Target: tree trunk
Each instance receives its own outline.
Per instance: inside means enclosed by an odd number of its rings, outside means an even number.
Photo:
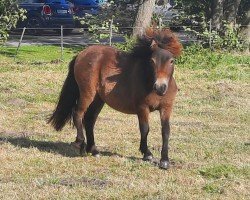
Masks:
[[[242,35],[250,45],[250,10],[249,10],[245,12],[247,13],[246,14],[242,22],[243,26],[241,31]],[[248,50],[250,50],[249,48]]]
[[[133,32],[133,36],[141,35],[144,33],[145,29],[146,28],[150,26],[151,20],[153,13],[154,8],[156,0],[140,0],[139,3],[138,11],[136,17]]]
[[[233,25],[236,23],[236,19],[238,10],[241,0],[226,0],[225,4],[224,13],[224,19],[229,23]]]
[[[224,0],[213,0],[212,7],[212,28],[218,30],[221,28],[223,17],[223,8]]]

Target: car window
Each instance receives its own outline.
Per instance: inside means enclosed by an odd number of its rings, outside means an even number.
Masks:
[[[45,0],[20,0],[17,2],[22,3],[45,3]]]
[[[31,1],[29,0],[18,0],[18,3],[29,3]]]
[[[64,0],[46,0],[46,3],[57,3],[66,4],[66,1]]]

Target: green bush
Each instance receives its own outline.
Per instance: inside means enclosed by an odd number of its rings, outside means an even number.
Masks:
[[[116,42],[115,47],[123,51],[127,51],[131,50],[134,46],[136,42],[136,38],[127,36],[125,36],[125,43],[117,43]]]
[[[214,26],[210,27],[210,20],[212,20],[213,14],[212,10],[213,6],[213,1],[186,0],[177,0],[179,11],[177,16],[167,25],[174,30],[184,30],[197,37],[197,38],[205,48],[211,45],[210,48],[214,49],[234,51],[241,51],[249,49],[249,42],[247,42],[245,38],[239,35],[243,28],[240,23],[247,24],[247,20],[242,20],[247,18],[246,15],[247,0],[242,0],[239,7],[239,11],[235,19],[235,24],[229,19],[225,13],[229,12],[228,5],[231,4],[229,0],[225,1],[223,5],[224,12],[223,19],[225,20],[220,23],[220,28],[218,31]],[[212,31],[209,30],[212,28]],[[245,8],[242,7],[245,6]]]
[[[237,50],[240,51],[247,49],[249,46],[248,42],[242,37],[240,35],[240,25],[237,25],[233,26],[224,22],[222,29],[224,30],[222,34],[217,33],[219,32],[213,31],[211,36],[212,38],[212,47],[216,48],[217,49],[224,49],[228,50],[233,51]]]
[[[18,21],[18,20],[26,18],[25,17],[25,10],[21,9],[18,8],[18,5],[17,0],[0,0],[0,43],[5,42],[8,37],[8,31],[12,29],[13,28],[15,28]]]

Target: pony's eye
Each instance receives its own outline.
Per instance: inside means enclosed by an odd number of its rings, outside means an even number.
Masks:
[[[174,59],[173,59],[170,61],[172,65],[173,63],[174,65]]]
[[[153,58],[152,57],[150,61],[151,63],[151,64],[155,65],[155,59]]]

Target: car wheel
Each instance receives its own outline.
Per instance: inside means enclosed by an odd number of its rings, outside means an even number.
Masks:
[[[37,35],[42,33],[42,30],[40,29],[41,27],[40,19],[36,17],[31,17],[33,18],[29,18],[27,21],[26,28],[27,26],[27,33],[33,35]]]

